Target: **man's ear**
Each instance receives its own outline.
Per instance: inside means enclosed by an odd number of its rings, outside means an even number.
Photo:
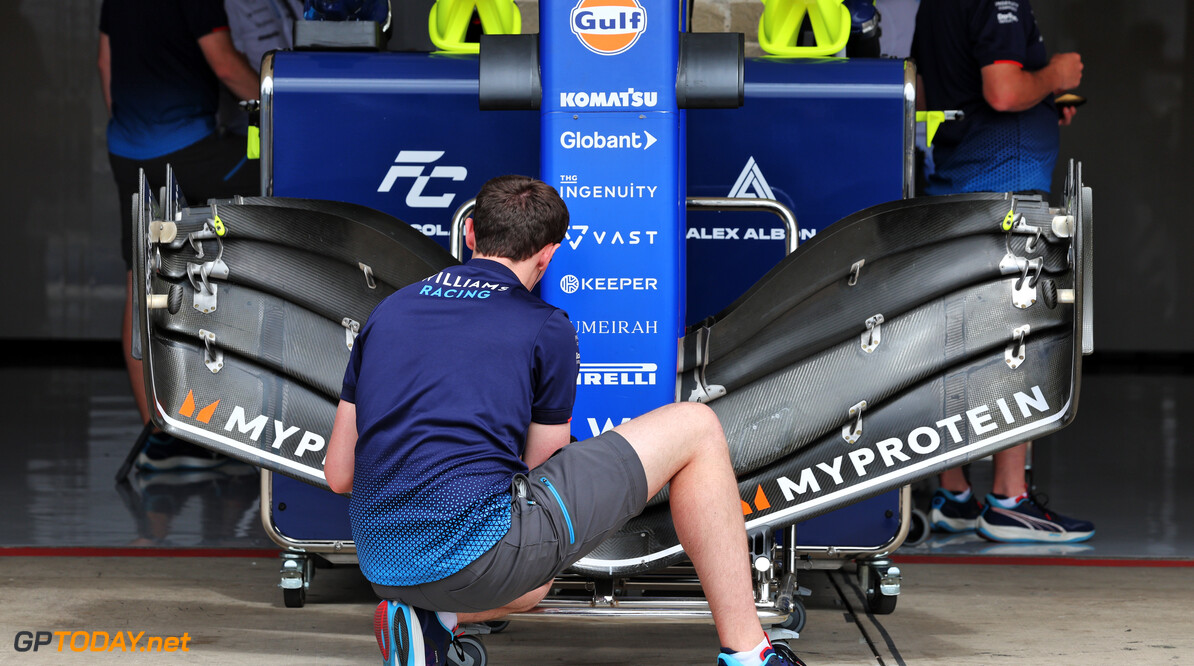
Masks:
[[[548,245],[541,249],[537,256],[536,267],[541,272],[545,271],[548,265],[552,259],[556,250],[561,246],[557,243],[553,243]]]
[[[465,221],[465,234],[464,232],[466,246],[471,252],[475,252],[475,234],[473,224],[473,217],[468,217]]]

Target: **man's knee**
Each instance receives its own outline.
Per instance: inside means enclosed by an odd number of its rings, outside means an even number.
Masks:
[[[506,607],[510,613],[517,613],[529,611],[538,605],[541,600],[548,594],[554,581],[553,581],[522,596],[512,602]]]

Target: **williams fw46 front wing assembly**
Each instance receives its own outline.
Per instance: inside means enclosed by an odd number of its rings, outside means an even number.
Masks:
[[[911,199],[876,206],[839,221],[791,254],[722,313],[693,328],[681,342],[680,399],[707,402],[721,419],[740,484],[742,507],[751,534],[775,530],[1059,429],[1075,418],[1082,356],[1092,350],[1091,192],[1082,185],[1080,165],[1071,165],[1061,210],[1036,198],[997,193]],[[457,262],[448,253],[407,225],[373,210],[348,204],[288,199],[242,198],[186,208],[172,182],[161,205],[143,188],[134,219],[135,294],[145,372],[157,424],[172,435],[324,488],[322,463],[344,369],[355,333],[378,302],[391,292]],[[656,570],[684,559],[668,514],[665,490],[636,518],[572,569],[591,576],[621,576]]]

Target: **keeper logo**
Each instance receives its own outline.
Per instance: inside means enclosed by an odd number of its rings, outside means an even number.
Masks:
[[[402,150],[398,155],[376,191],[383,193],[390,192],[399,178],[414,178],[413,182],[405,196],[405,204],[411,208],[449,208],[456,196],[454,192],[435,195],[423,193],[432,179],[445,179],[458,182],[467,179],[468,172],[465,167],[442,165],[434,167],[429,174],[424,175],[425,168],[443,157],[446,151],[424,151]]]

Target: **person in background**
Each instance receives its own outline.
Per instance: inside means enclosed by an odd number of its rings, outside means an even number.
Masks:
[[[1076,109],[1056,106],[1053,97],[1080,85],[1083,67],[1079,53],[1048,54],[1029,0],[920,0],[911,52],[922,80],[921,90],[928,109],[964,111],[965,119],[942,124],[932,147],[933,172],[927,176],[926,193],[931,195],[983,191],[1028,193],[1048,196],[1059,149],[1059,125],[1070,125]],[[994,541],[1074,543],[1089,539],[1096,530],[1091,522],[1066,517],[1042,506],[1029,491],[1024,473],[1028,443],[994,454],[994,483],[984,505],[980,505],[961,467],[945,471],[940,477],[941,487],[933,496],[930,523],[936,529],[953,532],[974,531]]]
[[[217,131],[217,110],[221,83],[243,100],[259,98],[258,76],[232,44],[222,0],[104,0],[101,9],[97,66],[110,119],[107,130],[109,159],[121,201],[121,231],[123,258],[130,269],[122,334],[122,344],[133,392],[142,419],[148,422],[150,414],[140,361],[132,357],[131,225],[133,196],[138,190],[140,170],[144,170],[155,192],[162,185],[167,165],[172,166],[186,198],[200,203],[213,198],[255,194],[260,190],[258,173],[246,160],[243,138],[223,137]],[[154,434],[138,459],[138,466],[151,469],[213,466],[225,460],[160,434]]]

